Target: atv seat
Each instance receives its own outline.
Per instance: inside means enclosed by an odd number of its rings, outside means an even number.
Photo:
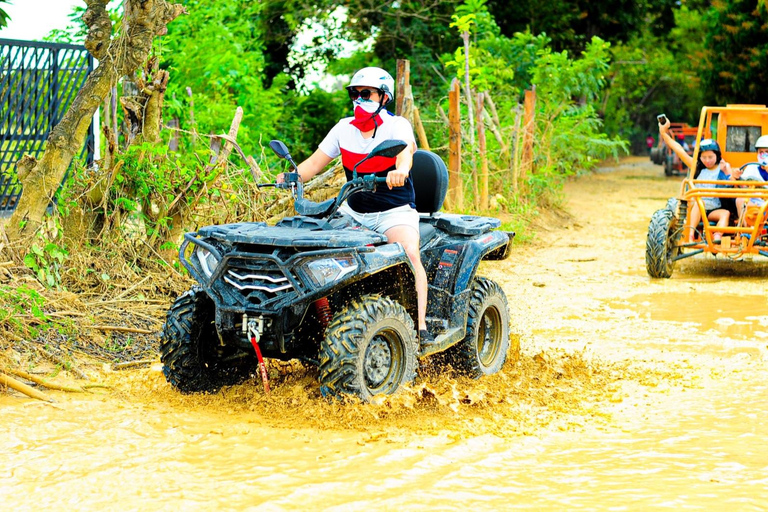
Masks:
[[[434,214],[441,209],[448,189],[448,172],[444,162],[435,154],[425,150],[417,150],[414,154],[411,175],[415,192],[416,209],[420,213]]]
[[[426,150],[417,150],[414,154],[411,175],[415,192],[415,198],[416,208],[419,213],[425,213],[431,215],[439,211],[442,207],[448,189],[448,174],[446,166],[440,157]],[[433,224],[422,221],[419,225],[420,244],[424,245],[435,235],[436,229]]]

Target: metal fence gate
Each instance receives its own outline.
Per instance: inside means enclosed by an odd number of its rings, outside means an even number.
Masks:
[[[94,67],[94,59],[83,46],[77,45],[0,39],[0,216],[8,216],[14,211],[22,192],[22,188],[16,176],[15,164],[24,153],[39,157],[43,151],[50,131],[59,122]],[[94,128],[92,122],[82,156],[88,164],[92,163],[94,152]]]

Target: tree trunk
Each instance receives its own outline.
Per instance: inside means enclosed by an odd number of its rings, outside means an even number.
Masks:
[[[42,158],[23,180],[24,192],[14,213],[6,227],[6,234],[14,249],[21,253],[25,244],[24,239],[34,234],[41,227],[46,209],[59,186],[72,160],[83,146],[92,117],[120,76],[133,74],[147,58],[155,36],[167,33],[167,24],[186,11],[180,4],[170,4],[165,0],[124,0],[125,15],[123,31],[114,39],[110,39],[111,23],[106,8],[107,0],[85,0],[88,6],[83,19],[90,29],[84,46],[100,61],[100,65],[91,73],[60,122],[51,131]]]

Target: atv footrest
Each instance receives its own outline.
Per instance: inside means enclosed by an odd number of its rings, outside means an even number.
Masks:
[[[461,340],[464,336],[464,329],[460,327],[452,328],[446,332],[435,337],[435,343],[421,349],[420,352],[419,357],[423,357],[442,351]]]

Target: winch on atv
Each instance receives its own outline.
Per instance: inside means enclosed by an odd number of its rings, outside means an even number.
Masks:
[[[351,194],[363,190],[373,191],[385,178],[357,174],[357,166],[373,156],[394,157],[407,146],[403,141],[384,141],[354,167],[352,179],[343,185],[337,197],[318,203],[306,199],[295,164],[283,142],[273,141],[269,145],[294,168],[284,175],[284,182],[264,185],[291,191],[297,215],[284,218],[272,227],[260,221],[208,226],[186,235],[179,252],[181,262],[199,284],[179,297],[168,311],[160,349],[166,379],[182,392],[213,392],[225,385],[239,384],[260,369],[266,378],[261,356],[283,360],[298,359],[319,366],[319,378],[324,395],[352,394],[366,400],[377,394],[389,394],[416,377],[419,358],[441,351],[453,367],[473,377],[496,373],[505,361],[509,345],[509,314],[505,295],[499,284],[476,275],[480,260],[499,260],[508,257],[512,233],[494,230],[501,222],[493,218],[439,213],[447,190],[448,176],[444,162],[433,153],[416,150],[411,171],[420,219],[421,258],[429,279],[427,326],[438,342],[421,353],[414,323],[417,305],[413,268],[401,244],[388,242],[384,235],[364,228],[336,211]]]

